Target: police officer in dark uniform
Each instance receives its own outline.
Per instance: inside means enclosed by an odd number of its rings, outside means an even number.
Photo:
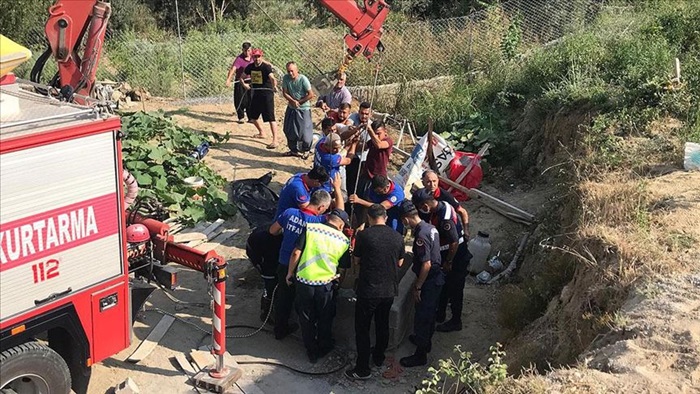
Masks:
[[[413,289],[415,303],[414,334],[409,336],[409,340],[417,346],[415,353],[411,356],[400,358],[400,364],[405,367],[423,366],[427,364],[427,354],[431,349],[431,341],[435,328],[435,322],[436,312],[441,291],[445,281],[441,266],[439,235],[435,227],[421,219],[415,206],[410,200],[405,200],[401,203],[400,208],[403,224],[411,228],[414,236],[413,251],[413,261],[412,270],[417,276]]]
[[[446,274],[446,282],[441,294],[436,317],[436,322],[441,323],[445,322],[447,305],[450,304],[452,313],[451,320],[436,327],[437,331],[446,332],[462,330],[461,318],[463,303],[463,290],[467,273],[467,267],[472,256],[468,249],[461,225],[456,212],[451,205],[443,201],[437,201],[432,193],[424,189],[419,189],[413,196],[413,200],[419,211],[422,218],[435,226],[439,232],[442,263],[443,270]]]

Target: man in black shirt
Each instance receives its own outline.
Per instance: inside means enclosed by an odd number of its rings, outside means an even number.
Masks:
[[[419,211],[427,216],[427,221],[435,226],[439,232],[442,263],[443,270],[446,274],[446,282],[441,294],[438,306],[436,319],[437,323],[444,323],[448,302],[451,306],[452,317],[450,321],[437,326],[436,330],[442,332],[458,331],[462,329],[462,323],[461,318],[463,302],[463,292],[467,271],[467,267],[472,256],[468,249],[462,230],[455,211],[448,203],[436,200],[433,194],[424,189],[419,189],[413,196]]]
[[[353,263],[359,266],[359,274],[357,292],[357,302],[355,308],[355,330],[357,353],[357,358],[355,368],[345,371],[345,376],[351,379],[367,379],[372,375],[369,364],[370,358],[370,328],[373,315],[374,317],[376,334],[376,343],[372,357],[375,365],[381,366],[385,358],[384,353],[389,343],[389,316],[394,297],[398,294],[398,287],[397,268],[402,266],[405,248],[402,236],[386,225],[387,211],[381,204],[373,204],[368,209],[369,228],[357,233],[353,255]]]
[[[266,147],[269,149],[275,149],[277,145],[277,125],[274,110],[274,94],[277,90],[277,82],[272,67],[269,63],[263,61],[263,51],[258,48],[252,49],[252,55],[254,62],[248,65],[245,69],[244,74],[250,76],[250,84],[246,83],[242,75],[239,80],[244,89],[249,90],[252,88],[250,101],[250,105],[248,109],[248,117],[259,131],[255,138],[265,138],[261,123],[259,119],[261,114],[264,122],[269,122],[272,135],[272,142]]]
[[[404,200],[400,207],[404,224],[412,229],[414,238],[413,249],[413,261],[412,270],[417,276],[413,291],[415,303],[414,335],[409,336],[409,340],[417,346],[415,353],[411,356],[400,359],[400,364],[405,367],[423,366],[427,364],[427,354],[431,349],[431,341],[435,328],[436,311],[441,290],[445,282],[441,266],[439,235],[435,227],[421,219],[413,203],[409,200]]]

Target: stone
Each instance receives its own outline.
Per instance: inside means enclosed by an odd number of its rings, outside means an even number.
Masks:
[[[140,392],[138,387],[134,381],[129,376],[128,378],[116,386],[115,385],[114,394],[139,394]]]

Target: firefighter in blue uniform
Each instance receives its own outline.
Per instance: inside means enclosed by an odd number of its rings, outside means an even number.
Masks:
[[[438,201],[431,192],[425,189],[420,189],[414,193],[412,198],[422,218],[435,226],[440,236],[440,244],[442,264],[442,268],[446,275],[446,282],[441,294],[437,310],[436,321],[441,324],[436,327],[437,331],[443,332],[458,331],[462,329],[463,290],[467,273],[467,267],[472,256],[468,249],[460,221],[454,208],[448,203],[444,201]],[[450,320],[445,322],[448,303],[450,304],[452,316]]]
[[[413,251],[413,262],[412,269],[416,276],[416,280],[413,287],[413,292],[415,303],[414,334],[409,336],[409,340],[417,346],[413,355],[400,359],[400,364],[405,367],[423,366],[427,364],[427,353],[431,351],[432,339],[435,328],[435,322],[436,312],[441,291],[444,284],[444,274],[441,268],[440,243],[437,228],[421,219],[413,203],[409,200],[405,200],[399,205],[403,224],[411,228],[414,236]]]
[[[360,205],[361,207],[368,208],[374,204],[381,204],[387,211],[387,218],[386,225],[403,235],[404,229],[400,215],[400,211],[398,204],[404,200],[404,195],[403,188],[397,185],[387,177],[382,175],[376,175],[371,182],[371,189],[368,191],[365,200],[356,195],[352,195],[348,198],[350,202]],[[359,223],[364,223],[365,218],[361,217]]]

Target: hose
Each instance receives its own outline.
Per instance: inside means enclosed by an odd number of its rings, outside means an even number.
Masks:
[[[134,202],[138,196],[139,186],[134,176],[124,167],[122,175],[122,180],[126,185],[125,205],[125,209],[131,206]]]
[[[254,364],[278,366],[300,374],[311,376],[322,376],[336,373],[343,369],[347,366],[349,361],[347,356],[345,356],[341,365],[331,370],[327,371],[315,372],[307,371],[295,368],[280,362],[263,360],[235,360],[239,364]],[[256,331],[243,335],[226,335],[226,339],[240,339],[249,338],[255,335],[261,331],[272,332],[264,328],[268,321],[271,315],[272,308],[271,306],[263,323],[260,327],[241,324],[227,325],[226,329],[248,328]],[[204,339],[211,336],[211,332],[197,325],[171,313],[156,307],[144,310],[147,312],[154,312],[170,316],[179,321],[192,327],[201,332],[205,333],[197,347],[199,347]],[[159,285],[169,299],[174,302],[180,304],[202,306],[207,304],[187,302],[180,300],[166,292],[164,287]],[[278,286],[274,287],[271,302],[273,302],[275,297],[276,291]]]

